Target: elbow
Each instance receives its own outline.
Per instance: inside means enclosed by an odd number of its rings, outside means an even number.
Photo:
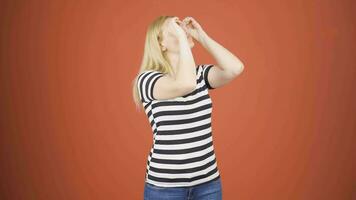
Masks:
[[[242,73],[244,70],[244,65],[242,64],[240,65],[240,69],[239,73]]]
[[[241,74],[244,70],[244,66],[245,65],[241,64],[240,65],[239,64],[237,68],[236,66],[234,71],[233,73],[235,77],[236,76],[237,76]]]

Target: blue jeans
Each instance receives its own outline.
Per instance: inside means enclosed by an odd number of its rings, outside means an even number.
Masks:
[[[144,191],[144,200],[222,200],[222,188],[221,179],[219,178],[209,182],[194,186],[188,187],[162,187],[153,185],[149,183],[145,182]]]

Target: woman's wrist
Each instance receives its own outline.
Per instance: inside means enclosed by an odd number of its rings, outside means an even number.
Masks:
[[[206,45],[206,43],[210,38],[206,32],[202,30],[198,32],[198,36],[197,40],[201,45],[205,47]]]

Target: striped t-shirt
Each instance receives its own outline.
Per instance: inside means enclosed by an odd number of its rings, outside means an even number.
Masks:
[[[208,90],[213,89],[210,85],[207,78],[208,73],[213,65],[203,64],[196,67],[196,75],[197,85],[195,90],[183,96],[171,99],[159,100],[153,96],[153,88],[157,80],[165,74],[158,71],[152,70],[144,71],[138,76],[137,83],[140,98],[152,129],[153,135],[153,143],[147,159],[145,182],[158,186],[165,187],[185,187],[197,185],[218,179],[220,175],[217,165],[214,149],[211,123],[212,103]]]

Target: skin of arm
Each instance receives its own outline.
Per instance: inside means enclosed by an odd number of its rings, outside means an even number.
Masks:
[[[196,70],[195,63],[191,49],[187,37],[184,32],[177,37],[179,49],[179,59],[176,71],[175,77],[167,76],[163,76],[157,80],[155,86],[153,90],[153,96],[157,99],[161,100],[162,99],[169,99],[177,97],[182,96],[189,93],[195,89],[196,85]]]
[[[179,52],[180,50],[179,57],[179,61],[177,69],[177,76],[176,80],[181,80],[179,81],[183,84],[180,85],[186,85],[189,90],[194,89],[196,86],[196,70],[194,58],[186,36],[184,35],[185,36],[178,37],[179,45]]]
[[[201,29],[198,33],[197,41],[210,53],[217,62],[216,67],[211,68],[208,74],[208,79],[211,86],[215,88],[221,87],[221,86],[226,84],[236,77],[241,74],[244,69],[244,65],[241,60],[217,42],[210,37],[205,31]]]

